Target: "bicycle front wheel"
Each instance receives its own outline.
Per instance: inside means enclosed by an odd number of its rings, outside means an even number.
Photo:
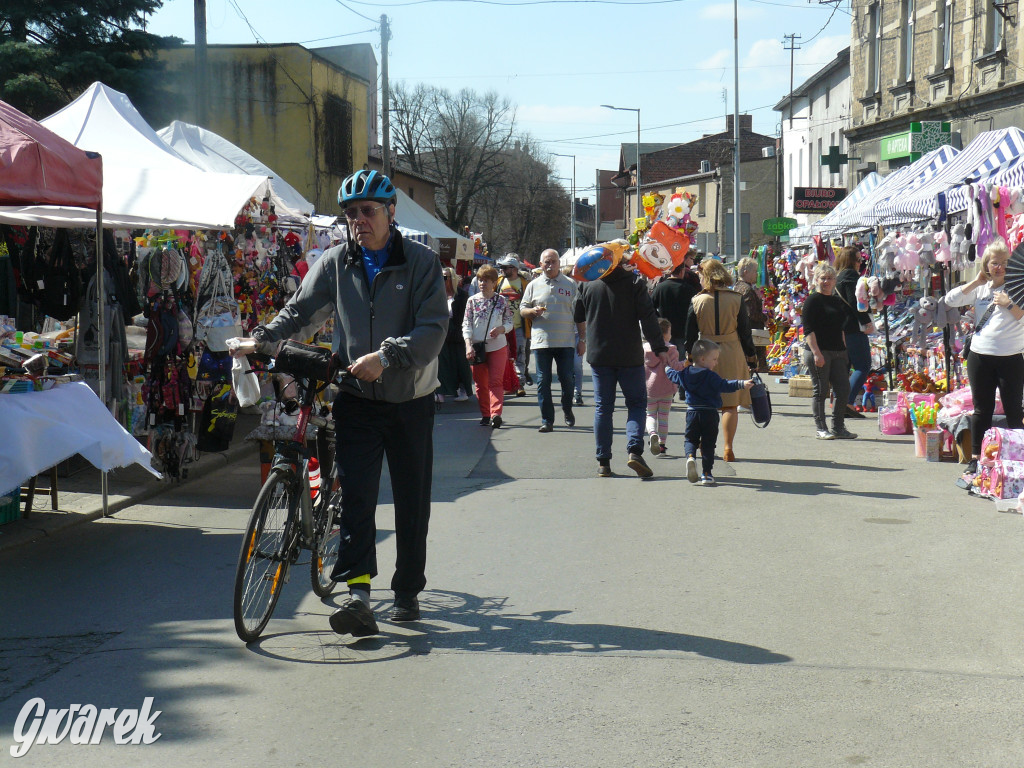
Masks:
[[[311,583],[314,593],[321,598],[329,596],[334,590],[336,581],[330,576],[337,560],[340,543],[340,491],[335,493],[328,503],[320,503],[314,513],[314,544],[311,556]]]
[[[273,470],[257,497],[244,537],[236,570],[233,601],[234,622],[237,634],[246,643],[257,640],[271,617],[284,585],[290,565],[293,559],[291,550],[297,543],[292,532],[296,497],[295,484],[283,470]]]

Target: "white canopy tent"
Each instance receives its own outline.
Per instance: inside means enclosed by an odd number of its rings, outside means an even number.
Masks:
[[[467,260],[473,260],[473,242],[468,238],[459,235],[417,203],[400,189],[396,189],[397,197],[395,220],[405,234],[408,229],[428,235],[427,244],[440,254],[444,258]]]
[[[585,245],[587,246],[578,247],[574,250],[571,248],[567,249],[560,257],[560,266],[565,267],[567,266],[574,267],[579,257],[586,251],[593,247],[592,245]]]
[[[47,128],[81,149],[99,153],[103,158],[103,222],[105,227],[216,229],[233,227],[236,216],[252,197],[262,198],[270,188],[267,175],[232,174],[204,171],[192,165],[162,142],[125,95],[99,83],[94,83],[75,101],[41,122]],[[95,223],[95,215],[84,210],[53,206],[0,206],[0,222],[57,227],[92,227]]]
[[[270,168],[257,159],[218,134],[195,125],[174,120],[169,126],[157,132],[158,137],[169,147],[189,162],[206,171],[235,174],[245,174],[270,177],[271,195],[278,216],[291,218],[310,217],[313,213],[315,206]]]

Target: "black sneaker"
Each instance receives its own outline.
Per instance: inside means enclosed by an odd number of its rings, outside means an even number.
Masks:
[[[399,623],[415,621],[419,620],[421,616],[417,596],[409,596],[395,595],[394,606],[389,617],[391,621]]]
[[[329,622],[333,631],[341,635],[350,634],[356,637],[365,637],[379,634],[379,630],[371,609],[359,599],[349,597],[343,605],[330,616]]]
[[[574,401],[574,405],[580,406],[584,405],[584,403],[583,398],[581,394],[577,394],[575,397]]]
[[[480,419],[479,425],[485,427],[490,426],[491,421],[490,418],[485,416]]]
[[[978,471],[978,458],[972,458],[967,464],[963,473],[963,474],[968,475],[976,475]]]
[[[497,415],[492,418],[490,422],[492,429],[499,429],[502,425],[503,421],[501,416]]]
[[[832,433],[835,439],[856,439],[857,435],[851,432],[844,427],[838,430],[833,427]]]
[[[549,422],[543,421],[541,425],[538,429],[538,432],[545,433],[549,433],[553,431],[553,425]]]
[[[653,472],[647,464],[642,455],[638,454],[630,454],[626,465],[635,472],[639,478],[645,479],[653,476]]]
[[[564,411],[564,418],[566,426],[570,428],[574,427],[576,423],[575,416],[571,410]]]

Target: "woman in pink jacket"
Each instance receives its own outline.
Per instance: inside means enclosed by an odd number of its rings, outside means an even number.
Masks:
[[[678,389],[668,378],[665,373],[665,367],[658,355],[653,352],[649,343],[644,342],[645,355],[647,398],[647,408],[646,429],[649,437],[652,456],[667,452],[666,443],[668,431],[668,420],[673,397]],[[658,321],[668,350],[669,366],[676,370],[685,368],[685,363],[680,361],[677,347],[671,343],[672,329],[670,321],[660,317]]]

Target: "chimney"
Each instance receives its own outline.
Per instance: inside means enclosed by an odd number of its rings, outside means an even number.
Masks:
[[[748,114],[740,114],[740,131],[752,132],[752,115]],[[726,115],[726,133],[733,134],[734,130],[733,115],[731,114]]]

